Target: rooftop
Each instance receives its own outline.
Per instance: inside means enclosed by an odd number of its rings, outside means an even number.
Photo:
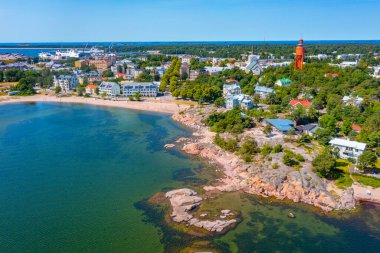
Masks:
[[[364,143],[353,141],[342,139],[334,138],[328,143],[332,145],[336,145],[340,146],[353,148],[361,150],[365,150],[366,146],[366,143]]]
[[[311,107],[312,105],[312,103],[310,101],[306,100],[291,100],[289,104],[292,106],[300,105],[306,107]]]
[[[287,131],[292,130],[294,125],[293,121],[286,119],[265,119],[265,123],[266,122],[272,125],[277,129],[281,131]]]

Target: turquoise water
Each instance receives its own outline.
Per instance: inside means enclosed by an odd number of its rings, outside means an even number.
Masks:
[[[380,252],[380,207],[365,205],[353,214],[323,215],[308,206],[264,199],[239,193],[222,193],[207,204],[211,207],[240,210],[243,221],[232,231],[219,237],[201,239],[184,235],[164,225],[162,215],[144,207],[143,200],[150,197],[156,192],[186,185],[194,186],[206,182],[195,173],[206,167],[199,161],[188,157],[175,150],[165,151],[163,145],[189,133],[171,120],[169,115],[148,113],[120,109],[78,105],[38,103],[0,105],[0,252],[170,252],[174,252],[199,240],[204,240],[224,252]],[[291,211],[296,213],[297,219],[289,219],[285,216]]]
[[[144,223],[142,213],[134,207],[134,203],[148,197],[166,187],[176,187],[179,183],[172,179],[174,172],[182,169],[199,167],[198,162],[172,152],[166,152],[161,146],[189,133],[172,122],[169,115],[161,114],[154,114],[116,109],[74,105],[31,103],[31,104],[0,105],[0,231],[0,252],[158,252],[163,251],[158,230],[153,225]]]

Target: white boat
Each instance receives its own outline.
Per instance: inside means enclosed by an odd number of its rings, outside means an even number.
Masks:
[[[78,58],[80,57],[80,53],[77,50],[73,49],[69,49],[71,50],[63,51],[56,51],[55,55],[58,57],[63,58]]]

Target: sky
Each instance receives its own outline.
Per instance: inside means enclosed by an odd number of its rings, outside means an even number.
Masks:
[[[0,0],[0,42],[91,42],[126,41],[245,41],[298,40],[301,36],[306,40],[380,40],[380,0]]]

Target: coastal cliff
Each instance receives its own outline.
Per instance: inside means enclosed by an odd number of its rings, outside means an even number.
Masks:
[[[209,131],[207,127],[201,122],[207,115],[206,109],[201,112],[197,108],[193,108],[186,111],[173,115],[173,119],[189,127],[194,130],[192,140],[184,143],[182,149],[185,153],[205,158],[220,167],[224,173],[224,177],[219,179],[217,185],[207,186],[203,186],[206,191],[218,190],[221,191],[243,191],[250,194],[255,194],[267,197],[271,196],[280,199],[287,199],[297,202],[303,202],[318,207],[325,211],[354,209],[355,205],[354,191],[351,187],[344,191],[335,192],[327,190],[328,186],[327,181],[319,178],[311,169],[311,167],[306,165],[298,169],[285,166],[281,166],[277,169],[273,169],[269,163],[264,161],[259,162],[245,163],[239,156],[224,150],[213,144],[213,138],[215,134]],[[263,145],[263,141],[259,144]],[[272,159],[276,159],[275,155]]]

